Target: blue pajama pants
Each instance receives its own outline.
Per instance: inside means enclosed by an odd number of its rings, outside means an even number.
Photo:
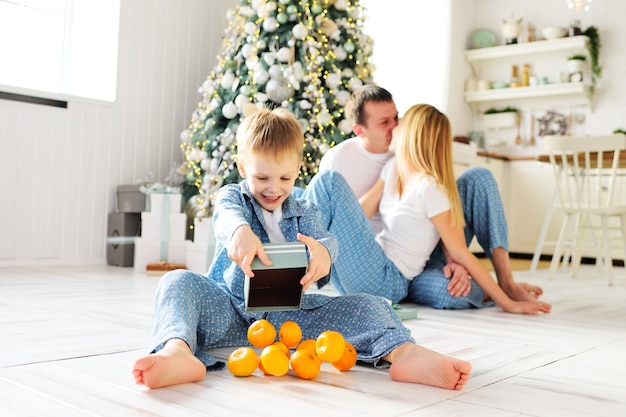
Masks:
[[[236,298],[217,282],[206,276],[184,270],[176,270],[167,273],[160,280],[156,294],[151,343],[152,353],[162,349],[165,342],[173,338],[182,339],[188,344],[194,354],[211,370],[223,369],[225,364],[206,351],[214,348],[248,346],[247,328],[259,314],[246,314],[240,300]],[[386,367],[390,364],[380,359],[403,343],[414,342],[409,330],[405,328],[395,312],[383,298],[365,294],[335,297],[318,294],[304,294],[301,309],[297,311],[269,312],[264,315],[278,330],[283,321],[293,320],[301,326],[304,339],[315,339],[324,330],[335,330],[341,332],[357,351],[358,359],[378,367]]]
[[[383,296],[395,302],[406,301],[443,309],[458,309],[489,306],[494,303],[483,303],[484,294],[481,288],[472,281],[472,288],[467,297],[454,297],[449,294],[447,288],[449,281],[442,272],[446,261],[440,246],[436,248],[427,262],[424,271],[412,280],[406,279],[392,262],[388,259],[379,245],[359,204],[344,178],[336,172],[326,171],[316,175],[305,190],[294,192],[300,197],[313,201],[323,213],[323,221],[330,232],[336,235],[339,243],[339,255],[332,268],[331,283],[340,294],[366,293]],[[479,167],[473,167],[461,175],[457,181],[466,224],[465,235],[468,246],[474,235],[490,259],[492,256],[492,249],[498,247],[508,248],[506,219],[497,185],[490,171]]]

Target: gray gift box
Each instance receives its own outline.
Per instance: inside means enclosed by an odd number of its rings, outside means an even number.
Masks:
[[[264,265],[258,258],[254,259],[251,266],[255,277],[246,276],[244,286],[246,311],[254,312],[261,311],[287,311],[300,309],[303,288],[299,281],[306,274],[308,263],[305,244],[297,242],[289,243],[272,243],[264,244],[265,251],[272,262],[271,266]]]
[[[140,213],[146,210],[146,195],[140,191],[140,184],[130,184],[126,185],[117,185],[117,198],[116,211],[120,213]]]
[[[107,241],[106,256],[108,265],[121,266],[133,266],[134,260],[134,239],[140,234],[141,224],[141,213],[109,213],[107,225]]]

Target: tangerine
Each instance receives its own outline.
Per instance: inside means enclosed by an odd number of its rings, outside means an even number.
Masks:
[[[302,331],[300,327],[296,322],[288,320],[284,322],[281,326],[279,330],[279,340],[285,344],[289,348],[295,347],[299,344],[302,339]]]
[[[302,379],[311,379],[317,376],[320,372],[322,361],[317,356],[315,352],[307,349],[298,349],[291,356],[291,367],[297,376]]]
[[[269,345],[262,350],[260,357],[261,370],[267,375],[282,376],[288,372],[289,366],[289,357],[284,353],[280,347],[273,345]]]
[[[345,340],[342,334],[336,331],[329,330],[321,333],[316,340],[316,352],[318,357],[323,361],[332,363],[338,361],[344,353],[345,347]]]
[[[355,365],[357,361],[357,353],[355,348],[350,342],[346,341],[345,346],[344,352],[340,359],[332,363],[332,366],[341,371],[347,371],[351,369]]]
[[[281,341],[277,341],[272,344],[273,345],[279,347],[285,354],[288,358],[290,355],[290,351],[288,347],[282,342]]]
[[[303,340],[297,347],[296,350],[308,349],[314,352],[316,351],[316,340],[314,339],[305,339],[307,340]]]
[[[259,360],[257,353],[251,347],[242,347],[235,350],[229,355],[227,363],[228,369],[234,376],[241,377],[249,376],[257,369]]]
[[[247,336],[249,341],[254,347],[259,348],[264,348],[270,345],[275,341],[276,337],[276,330],[272,323],[265,319],[255,320],[248,328]]]

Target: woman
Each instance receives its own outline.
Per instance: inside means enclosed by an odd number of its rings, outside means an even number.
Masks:
[[[513,282],[507,284],[518,288],[507,295],[473,254],[469,251],[464,233],[464,214],[477,217],[472,221],[480,221],[480,211],[490,204],[489,195],[466,197],[485,189],[476,185],[481,175],[471,175],[472,181],[456,185],[452,168],[452,140],[450,124],[446,116],[430,105],[416,105],[409,109],[394,131],[391,148],[397,156],[388,162],[375,186],[360,199],[362,210],[345,182],[339,174],[333,172],[318,174],[304,193],[304,197],[313,200],[324,212],[329,230],[337,236],[341,253],[333,265],[331,282],[341,294],[363,292],[384,296],[395,302],[404,300],[440,308],[464,308],[489,306],[494,302],[506,312],[537,314],[550,312],[550,305],[536,300],[528,290]],[[449,271],[445,270],[447,263],[464,268],[471,277],[457,282],[457,288],[449,288]],[[383,221],[383,230],[374,237],[363,213],[369,216],[380,211]],[[481,207],[463,207],[459,191],[465,196],[464,201],[478,202]]]

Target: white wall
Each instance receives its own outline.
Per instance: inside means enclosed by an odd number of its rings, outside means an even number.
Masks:
[[[191,114],[200,100],[197,90],[215,64],[226,22],[226,10],[240,2],[236,0],[219,1],[191,0],[122,0],[121,8],[119,66],[117,103],[109,104],[69,98],[68,108],[64,109],[0,100],[0,265],[105,263],[106,214],[114,210],[116,185],[134,183],[150,172],[160,181],[166,177],[173,161],[182,162],[179,133],[188,126]]]
[[[122,0],[118,100],[115,104],[107,105],[71,99],[67,110],[0,100],[0,265],[105,263],[106,215],[114,209],[116,185],[136,182],[149,172],[162,181],[169,171],[172,161],[182,161],[179,145],[179,134],[189,123],[190,116],[200,99],[197,89],[213,67],[226,23],[225,11],[240,1],[175,0]],[[449,49],[450,81],[443,88],[444,108],[452,122],[455,135],[463,135],[473,128],[472,114],[462,98],[463,81],[472,74],[461,53],[468,47],[472,30],[485,27],[500,35],[500,22],[512,14],[533,22],[537,28],[549,25],[567,26],[573,15],[562,0],[548,2],[540,0],[451,0],[452,7],[450,44],[440,46]],[[623,52],[626,28],[622,21],[626,13],[626,3],[619,0],[595,0],[589,13],[581,15],[583,26],[597,25],[602,37],[601,63],[605,70],[595,97],[595,111],[587,116],[586,133],[605,133],[619,127],[626,128],[626,84],[622,78],[626,71],[626,56]],[[400,26],[390,20],[388,34],[397,38],[396,59],[378,63],[378,67],[401,65],[406,54],[420,54],[420,43],[437,41],[413,36],[414,28]],[[446,63],[435,62],[428,56],[422,56],[422,63],[445,69]],[[399,14],[424,13],[416,10],[396,10]],[[415,0],[416,7],[424,4],[425,0]],[[402,2],[408,8],[414,2]]]

